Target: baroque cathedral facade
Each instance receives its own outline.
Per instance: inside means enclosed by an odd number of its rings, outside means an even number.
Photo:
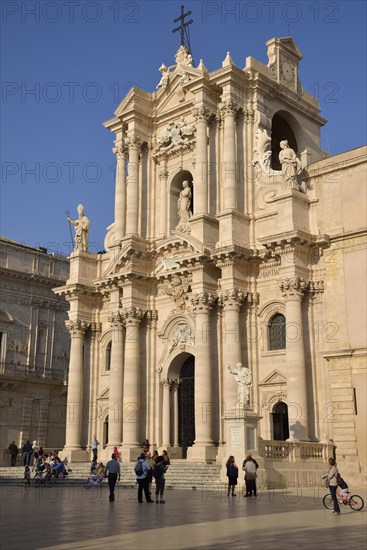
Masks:
[[[309,469],[321,468],[332,451],[357,477],[367,462],[363,421],[365,414],[366,354],[362,274],[366,232],[363,202],[366,151],[364,147],[329,158],[320,148],[320,128],[325,124],[316,99],[303,90],[297,74],[302,55],[291,36],[267,41],[268,65],[248,56],[244,69],[236,66],[228,52],[219,69],[209,73],[202,60],[195,68],[189,51],[181,45],[172,66],[161,65],[162,78],[152,93],[133,87],[104,126],[113,133],[116,160],[115,218],[105,237],[106,254],[92,254],[83,244],[89,225],[80,226],[76,247],[70,258],[70,276],[65,285],[54,290],[70,302],[68,327],[71,337],[65,453],[71,460],[85,460],[93,434],[97,435],[105,459],[117,445],[124,460],[134,460],[145,437],[157,448],[166,448],[171,456],[199,462],[223,461],[233,453],[239,462],[250,452],[259,457],[262,467],[285,468],[309,460]]]

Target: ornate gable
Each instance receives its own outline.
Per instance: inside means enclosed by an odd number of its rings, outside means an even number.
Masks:
[[[282,372],[275,369],[260,382],[259,381],[259,386],[276,386],[283,385],[287,383],[287,379],[285,374]]]

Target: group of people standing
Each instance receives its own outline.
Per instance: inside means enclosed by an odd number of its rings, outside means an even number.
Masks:
[[[149,441],[146,439],[143,443],[142,450],[135,464],[134,469],[138,486],[138,502],[143,504],[143,492],[147,503],[153,503],[152,494],[152,483],[154,478],[156,483],[155,496],[155,502],[158,504],[165,504],[163,497],[165,486],[165,474],[171,462],[165,449],[160,456],[156,450],[151,454]],[[117,481],[120,481],[121,475],[121,469],[119,461],[119,454],[116,447],[111,456],[111,460],[107,462],[104,472],[104,477],[107,477],[109,486],[109,501],[114,503],[115,497],[115,486]]]
[[[21,448],[22,456],[22,466],[30,466],[31,462],[32,454],[35,464],[38,458],[43,456],[44,452],[42,446],[38,447],[37,441],[33,441],[33,445],[28,439]],[[8,448],[11,460],[11,466],[15,468],[17,460],[19,451],[18,447],[14,441],[12,441]]]
[[[256,487],[257,470],[259,466],[255,459],[254,459],[250,453],[243,462],[242,469],[245,473],[244,480],[245,478],[246,492],[245,497],[257,496],[257,485]],[[235,489],[238,481],[238,467],[235,462],[235,458],[232,454],[228,459],[226,465],[227,470],[226,474],[228,478],[228,485],[227,496],[236,496]]]

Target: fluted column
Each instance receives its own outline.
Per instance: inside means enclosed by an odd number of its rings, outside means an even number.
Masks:
[[[195,410],[195,447],[203,447],[213,445],[212,410],[213,412],[213,398],[212,377],[210,355],[211,351],[210,336],[212,332],[210,321],[210,314],[214,301],[214,297],[210,294],[204,292],[199,294],[194,295],[191,300],[194,309],[195,317],[195,388],[194,392]]]
[[[69,329],[71,338],[68,384],[67,405],[66,431],[65,444],[64,450],[77,450],[81,448],[81,432],[83,401],[83,346],[85,333],[90,325],[84,321],[77,320],[73,321],[66,321],[64,325]]]
[[[138,234],[139,195],[139,156],[141,144],[141,140],[134,136],[131,136],[127,141],[129,150],[128,171],[127,196],[126,209],[126,234]]]
[[[126,162],[127,148],[125,144],[122,144],[112,150],[116,156],[116,162],[115,195],[115,240],[118,241],[122,239],[125,235],[126,219]]]
[[[163,389],[162,412],[162,447],[169,447],[171,443],[170,440],[170,429],[171,425],[170,420],[170,391],[172,384],[172,380],[168,379],[163,379],[162,382]]]
[[[223,120],[223,162],[221,167],[223,195],[223,209],[237,209],[236,186],[236,141],[235,137],[236,131],[236,125],[235,118],[237,110],[235,103],[231,100],[222,103],[221,112]]]
[[[194,197],[194,215],[208,213],[208,147],[207,124],[209,113],[208,109],[203,106],[194,109],[193,114],[196,121],[196,138],[195,161]]]
[[[115,313],[110,316],[109,320],[111,327],[112,337],[111,356],[109,382],[109,392],[108,445],[112,450],[114,446],[120,447],[122,440],[122,418],[123,382],[124,360],[123,354],[124,348],[124,330],[123,321],[119,313]]]
[[[233,376],[228,370],[228,366],[235,367],[238,363],[242,363],[240,323],[240,311],[242,303],[244,299],[244,294],[238,290],[232,289],[222,293],[220,297],[220,303],[223,308],[223,315],[222,338],[224,364],[223,367],[223,393],[224,413],[234,409],[238,400],[237,384]]]
[[[179,447],[179,401],[178,397],[179,387],[181,383],[180,379],[175,379],[172,384],[173,398],[173,447]]]
[[[286,319],[286,356],[287,378],[287,394],[289,425],[289,431],[294,433],[294,438],[300,440],[309,440],[308,425],[307,384],[304,345],[301,302],[304,293],[309,283],[300,278],[296,277],[291,279],[286,279],[280,282],[280,288],[285,301]]]
[[[133,307],[124,310],[123,315],[124,315],[126,331],[125,344],[125,364],[123,402],[123,447],[134,447],[140,445],[139,438],[140,395],[140,387],[139,389],[140,377],[139,345],[140,339],[140,324],[143,314],[141,310]]]
[[[167,163],[167,159],[163,157],[162,161],[162,165],[159,172],[160,184],[160,206],[159,210],[160,222],[160,232],[161,236],[166,236],[167,232],[167,210],[168,206],[167,201],[168,197],[167,188],[167,180],[168,176]]]

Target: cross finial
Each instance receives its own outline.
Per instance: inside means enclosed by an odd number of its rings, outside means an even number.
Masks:
[[[174,23],[176,23],[180,20],[180,26],[172,30],[173,33],[180,31],[181,35],[181,46],[185,46],[185,28],[192,24],[193,20],[192,19],[185,23],[184,18],[192,14],[191,10],[184,14],[184,5],[181,5],[181,14],[178,18],[174,19]],[[190,47],[187,48],[190,50]]]

